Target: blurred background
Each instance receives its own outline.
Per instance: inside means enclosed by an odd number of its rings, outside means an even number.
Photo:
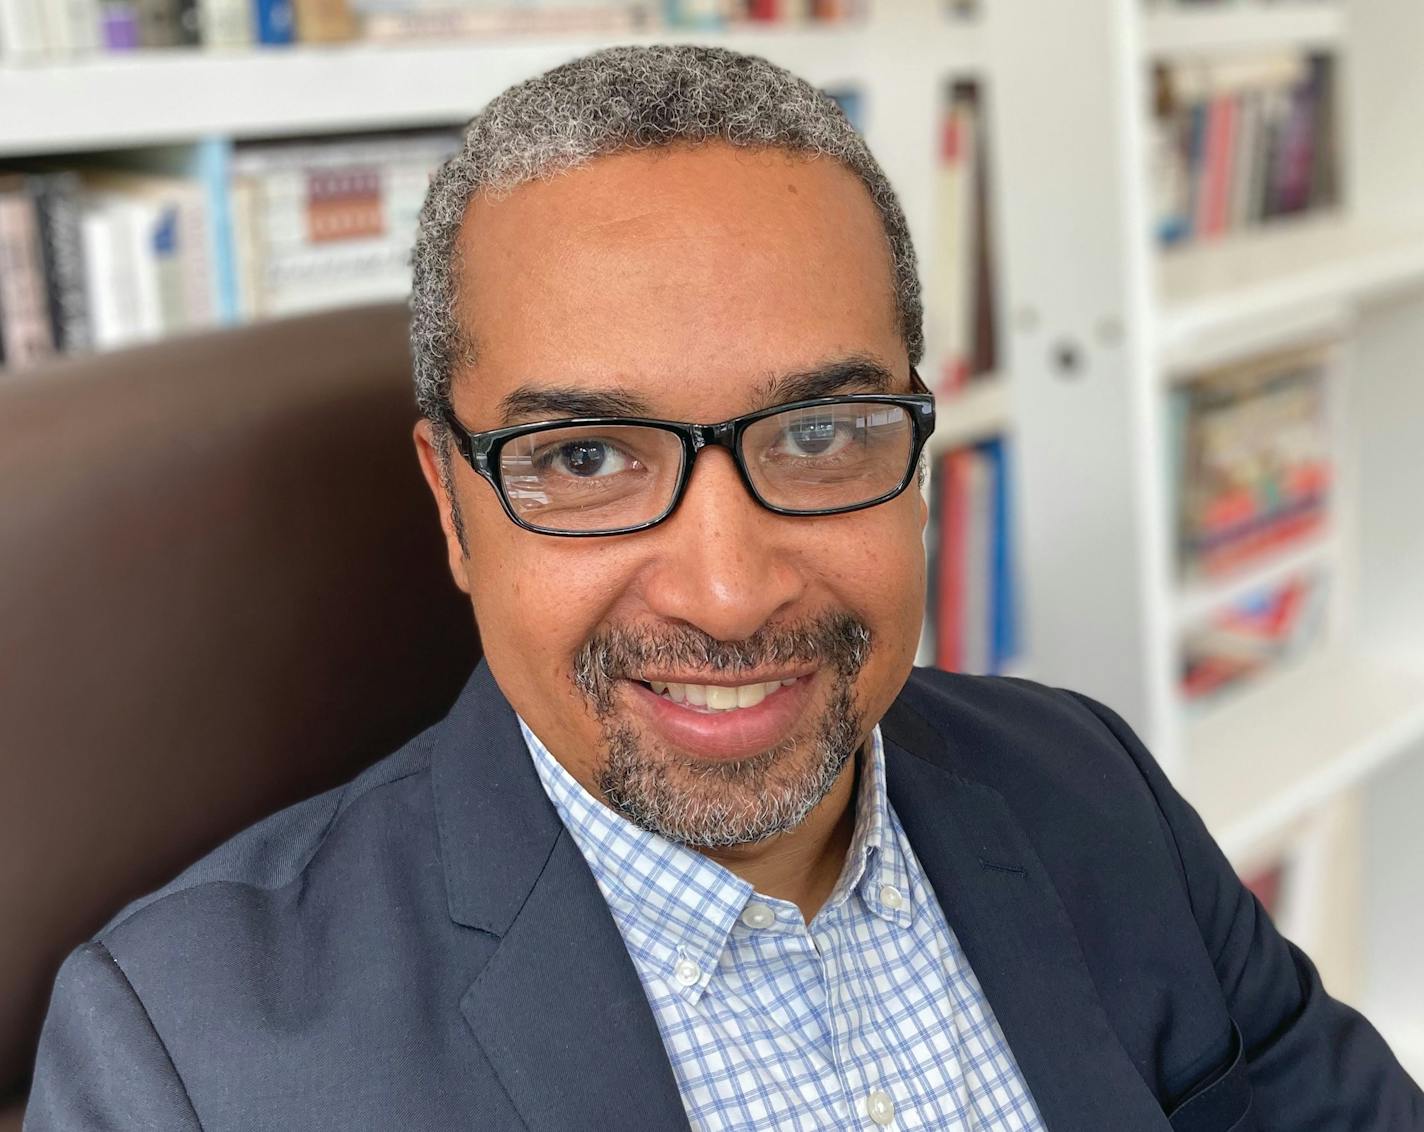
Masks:
[[[414,227],[430,172],[458,145],[461,123],[507,85],[606,43],[696,40],[763,54],[836,97],[896,184],[918,249],[928,317],[924,374],[939,396],[927,541],[931,587],[919,662],[1071,686],[1109,703],[1132,723],[1285,933],[1316,959],[1329,991],[1367,1012],[1418,1080],[1424,1068],[1424,647],[1424,7],[1415,0],[574,0],[0,0],[0,971],[0,1096],[19,1104],[54,968],[117,909],[262,813],[345,778],[442,714],[479,651],[475,631],[446,574],[435,517],[415,468],[404,308]]]

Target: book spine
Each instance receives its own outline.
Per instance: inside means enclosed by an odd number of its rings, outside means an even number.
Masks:
[[[185,47],[199,46],[202,42],[202,24],[199,0],[177,0],[176,11],[177,33],[177,45]]]
[[[47,23],[40,0],[0,0],[0,58],[18,62],[38,61],[51,53]]]
[[[43,271],[47,286],[47,300],[52,336],[56,349],[64,353],[84,352],[91,348],[92,341],[85,285],[85,267],[81,230],[80,181],[73,172],[42,175],[32,180],[32,189],[38,215]]]
[[[201,30],[201,41],[204,47],[215,49],[241,48],[250,45],[253,40],[254,13],[250,0],[198,0],[199,22]]]
[[[339,42],[354,39],[357,33],[355,19],[347,0],[295,0],[296,38],[302,42]]]
[[[1009,450],[1004,438],[996,438],[983,444],[983,451],[990,461],[992,487],[991,544],[991,625],[990,672],[1001,673],[1017,655],[1017,589],[1014,569]]]
[[[64,0],[64,7],[68,19],[70,43],[76,55],[92,54],[101,48],[101,17],[99,0]]]
[[[137,0],[139,46],[148,49],[158,49],[178,46],[180,33],[177,0]]]
[[[0,304],[4,317],[0,332],[4,337],[7,366],[18,369],[33,365],[52,354],[53,348],[39,240],[38,223],[34,201],[23,186],[12,182],[10,187],[0,190]]]
[[[968,506],[966,471],[967,452],[961,448],[941,456],[943,499],[941,517],[937,587],[936,666],[946,671],[960,671],[963,659],[963,629],[966,563],[967,510]]]
[[[293,0],[255,0],[255,42],[269,46],[289,45],[295,41],[295,13]]]
[[[133,50],[140,46],[140,27],[138,9],[130,0],[101,0],[101,39],[104,50],[113,52]]]
[[[988,461],[980,449],[976,447],[966,450],[966,491],[967,517],[965,533],[965,566],[962,623],[963,638],[961,664],[964,671],[982,675],[991,669],[989,637],[991,610],[990,577],[991,554],[990,545],[992,474]]]

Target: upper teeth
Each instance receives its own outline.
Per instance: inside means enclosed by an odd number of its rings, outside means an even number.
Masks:
[[[676,702],[717,711],[726,711],[754,706],[780,687],[795,683],[795,677],[782,680],[738,686],[729,686],[649,681],[650,688],[656,693],[664,695]]]

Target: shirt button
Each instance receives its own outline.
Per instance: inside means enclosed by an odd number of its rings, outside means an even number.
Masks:
[[[869,1094],[866,1104],[867,1112],[871,1120],[878,1125],[883,1126],[889,1125],[893,1119],[894,1113],[893,1101],[886,1093],[880,1090],[875,1090]]]
[[[701,979],[701,971],[697,964],[687,959],[679,959],[674,968],[674,973],[676,980],[681,986],[688,987],[696,984]]]
[[[892,910],[898,910],[906,905],[906,898],[899,889],[891,885],[883,885],[880,890],[880,898],[883,905]]]
[[[740,917],[743,924],[750,928],[759,929],[770,926],[775,921],[775,912],[767,905],[760,902],[751,902],[746,907]]]

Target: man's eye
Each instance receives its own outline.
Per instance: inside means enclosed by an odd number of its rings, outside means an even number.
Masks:
[[[634,467],[637,462],[609,442],[596,439],[579,439],[554,445],[539,454],[536,461],[541,470],[577,478],[597,478],[616,474]]]
[[[797,456],[823,456],[839,450],[847,441],[849,431],[844,422],[824,418],[798,422],[787,427],[783,442],[787,453]]]

